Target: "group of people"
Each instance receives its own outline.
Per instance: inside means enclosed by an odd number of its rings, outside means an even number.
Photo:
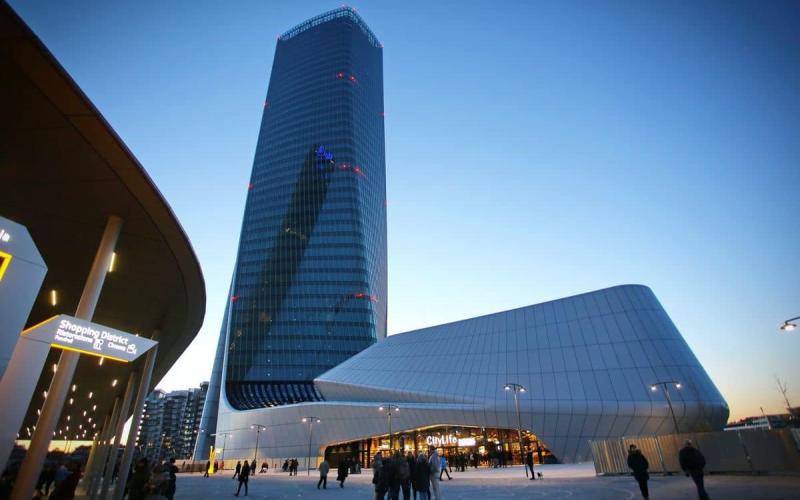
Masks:
[[[337,480],[340,484],[340,488],[344,488],[344,483],[349,474],[349,471],[353,464],[352,460],[347,457],[339,461],[337,472]],[[320,485],[325,490],[327,487],[327,476],[330,470],[330,465],[326,459],[323,460],[318,467],[320,478],[317,484],[317,489],[320,489]]]
[[[679,461],[681,469],[685,472],[686,476],[690,476],[696,485],[698,496],[700,500],[708,500],[709,497],[704,487],[704,469],[706,464],[705,459],[701,452],[694,446],[691,440],[687,440],[684,446],[679,453]],[[635,444],[630,444],[627,464],[639,486],[642,495],[645,500],[649,499],[649,491],[648,487],[649,473],[649,463],[644,455],[641,451]]]
[[[41,473],[36,486],[36,493],[39,497],[46,496],[51,499],[61,499],[74,498],[75,494],[75,490],[81,478],[81,474],[79,464],[71,463],[62,463],[57,466],[54,464],[46,464]],[[50,494],[51,485],[54,489]]]
[[[238,487],[235,496],[239,497],[243,485],[245,491],[244,496],[248,496],[248,487],[249,477],[255,474],[256,464],[256,460],[249,462],[246,459],[243,464],[240,460],[236,465],[233,479],[238,480]]]
[[[298,459],[294,458],[289,459],[287,458],[284,462],[282,466],[282,472],[289,472],[290,476],[294,475],[296,477],[299,465]]]
[[[426,500],[440,500],[439,481],[442,474],[447,468],[447,460],[439,455],[435,447],[430,447],[428,453],[421,453],[416,457],[409,451],[405,457],[397,450],[393,455],[384,457],[382,452],[378,452],[373,461],[373,480],[375,495],[375,500],[399,500],[400,490],[403,495],[403,500],[409,500],[413,491],[413,499]]]
[[[126,489],[129,500],[141,500],[155,498],[165,498],[169,500],[173,500],[176,490],[177,474],[179,470],[175,463],[175,459],[171,458],[168,463],[158,463],[151,467],[151,465],[147,458],[141,458],[135,464],[129,474]]]

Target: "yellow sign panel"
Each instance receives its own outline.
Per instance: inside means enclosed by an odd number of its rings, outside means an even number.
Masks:
[[[12,255],[4,252],[0,252],[0,281],[2,281],[4,275],[12,259]]]

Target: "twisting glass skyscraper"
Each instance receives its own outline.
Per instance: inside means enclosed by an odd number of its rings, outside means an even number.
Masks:
[[[238,410],[319,400],[311,380],[386,335],[387,267],[382,47],[363,20],[350,8],[341,8],[310,19],[279,37],[266,98],[243,221],[237,260],[223,333],[227,335],[224,386],[229,405]]]

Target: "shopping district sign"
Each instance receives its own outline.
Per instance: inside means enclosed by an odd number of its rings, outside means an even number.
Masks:
[[[122,362],[132,362],[156,345],[156,341],[141,337],[102,325],[79,319],[66,315],[58,315],[23,331],[22,335],[31,340],[47,343],[54,347]]]

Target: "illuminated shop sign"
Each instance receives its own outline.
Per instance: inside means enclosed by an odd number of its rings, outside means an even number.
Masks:
[[[158,342],[128,333],[87,321],[78,319],[67,315],[58,315],[47,320],[22,332],[29,339],[47,343],[54,347],[99,357],[103,357],[122,362],[132,362],[157,344]]]
[[[446,447],[450,446],[467,447],[476,446],[476,439],[471,437],[463,438],[458,438],[452,434],[440,436],[426,436],[426,444],[430,446],[439,447]]]

